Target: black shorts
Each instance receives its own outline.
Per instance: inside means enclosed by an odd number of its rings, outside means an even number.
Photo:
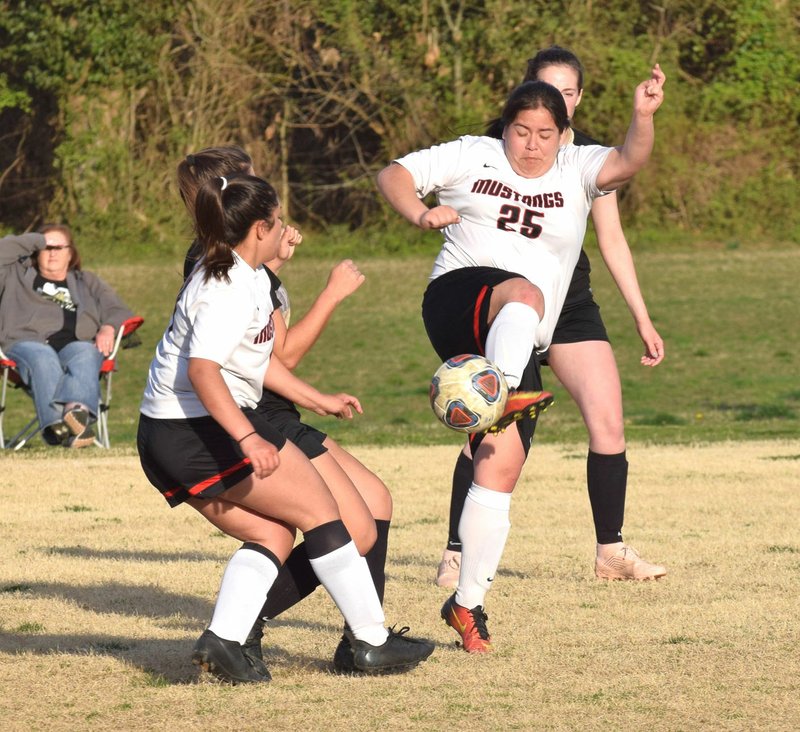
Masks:
[[[214,498],[237,484],[253,472],[249,459],[245,458],[237,442],[210,416],[185,419],[154,419],[140,413],[137,440],[137,446],[142,467],[149,481],[160,491],[172,508],[191,498]],[[250,409],[243,409],[244,413],[260,436],[281,450],[287,440],[262,416]]]
[[[430,282],[423,297],[422,314],[427,334],[437,354],[443,360],[465,353],[485,355],[485,344],[489,329],[488,316],[491,294],[494,286],[510,279],[523,277],[516,273],[489,267],[472,267],[453,270],[438,277]],[[538,356],[534,353],[523,373],[519,389],[527,391],[538,391],[543,390]],[[515,423],[527,455],[531,445],[536,423],[536,419],[526,418]],[[484,435],[476,434],[470,436],[470,444],[474,453]]]
[[[292,402],[270,391],[265,390],[256,408],[257,412],[264,417],[287,439],[299,448],[310,461],[328,451],[327,447],[322,444],[326,438],[326,434],[302,422],[300,413]]]
[[[610,341],[600,313],[600,308],[594,300],[591,289],[587,289],[575,297],[570,297],[564,304],[553,335],[552,344],[559,344],[576,343],[590,341]],[[539,355],[539,362],[546,365],[549,351]]]

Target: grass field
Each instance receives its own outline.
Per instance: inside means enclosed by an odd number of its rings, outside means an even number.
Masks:
[[[358,448],[357,455],[385,478],[395,497],[396,510],[390,538],[386,608],[388,621],[406,624],[438,644],[432,659],[409,675],[380,678],[343,678],[332,674],[330,660],[340,632],[341,617],[321,590],[268,626],[266,654],[275,680],[267,686],[231,688],[197,676],[189,661],[192,644],[209,619],[223,565],[236,546],[188,509],[171,510],[146,482],[131,449],[57,454],[44,461],[37,450],[4,457],[0,543],[0,713],[4,730],[348,730],[728,730],[784,732],[800,729],[800,619],[797,604],[800,569],[798,466],[800,439],[681,446],[632,445],[626,535],[647,557],[667,564],[670,574],[658,583],[602,583],[592,577],[593,532],[583,479],[584,449],[580,444],[541,444],[527,465],[512,506],[512,528],[501,570],[486,604],[497,651],[488,657],[473,658],[454,647],[455,634],[437,618],[447,593],[431,582],[446,531],[446,508],[453,447]]]
[[[797,249],[729,250],[699,247],[695,250],[644,252],[637,254],[637,267],[652,316],[666,342],[667,359],[653,371],[640,366],[641,344],[625,307],[601,262],[593,274],[594,289],[613,342],[623,382],[627,434],[630,439],[671,443],[797,436],[800,407],[800,343],[796,337],[800,256]],[[324,335],[297,372],[322,389],[354,393],[363,401],[366,415],[346,424],[312,416],[308,420],[350,445],[455,444],[460,438],[437,424],[427,402],[428,381],[439,363],[425,336],[420,317],[420,303],[433,255],[428,257],[372,258],[357,261],[367,276],[366,284],[339,308]],[[133,445],[140,396],[153,350],[166,325],[180,282],[180,261],[162,265],[108,265],[99,269],[137,313],[147,318],[141,332],[144,346],[122,352],[110,422],[113,442]],[[303,313],[323,285],[332,262],[304,257],[300,253],[286,268],[284,277],[293,299],[293,318]],[[536,437],[541,442],[583,441],[585,433],[578,411],[545,368],[545,382],[556,391],[557,403],[543,419]],[[19,393],[10,395],[7,433],[30,411],[30,401]]]

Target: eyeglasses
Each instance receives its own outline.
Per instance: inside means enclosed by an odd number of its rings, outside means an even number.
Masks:
[[[70,249],[71,245],[58,246],[54,245],[47,245],[42,249],[47,252],[54,251],[60,251],[66,249]]]

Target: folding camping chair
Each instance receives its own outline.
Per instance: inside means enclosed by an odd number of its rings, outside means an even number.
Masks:
[[[111,354],[103,361],[98,376],[100,383],[100,399],[95,427],[96,435],[95,444],[100,447],[110,448],[108,416],[112,394],[113,373],[117,368],[118,353],[124,339],[138,329],[143,323],[143,317],[135,316],[125,321],[119,328]],[[43,430],[36,415],[19,432],[6,442],[4,431],[4,421],[8,388],[24,390],[30,397],[30,391],[27,385],[23,383],[14,360],[9,358],[0,350],[0,425],[0,448],[18,450]]]

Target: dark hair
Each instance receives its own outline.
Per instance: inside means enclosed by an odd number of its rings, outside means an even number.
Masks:
[[[81,271],[81,260],[80,255],[75,245],[71,229],[67,225],[61,224],[46,224],[38,229],[38,233],[43,235],[49,232],[57,231],[63,234],[67,240],[70,251],[70,258],[68,266],[69,270]],[[33,266],[38,270],[38,257],[33,257]]]
[[[223,146],[204,149],[196,153],[187,155],[185,159],[180,162],[177,168],[177,174],[178,184],[181,196],[191,216],[195,214],[195,201],[198,190],[208,180],[229,174],[240,173],[248,174],[252,166],[252,159],[243,149],[237,146]]]
[[[532,58],[528,60],[526,74],[523,81],[533,81],[538,79],[539,72],[545,68],[552,66],[561,65],[570,67],[575,70],[578,76],[578,91],[583,90],[583,68],[581,62],[575,54],[568,50],[556,45],[541,50]]]
[[[196,231],[203,258],[204,278],[228,279],[228,271],[234,263],[233,248],[245,239],[254,223],[261,220],[268,222],[271,229],[275,222],[273,216],[279,204],[277,193],[269,183],[255,176],[236,174],[226,177],[218,177],[208,180],[199,187],[196,194],[194,219],[196,223]]]
[[[542,108],[550,113],[560,133],[564,132],[570,125],[565,102],[561,93],[553,86],[543,81],[527,81],[515,88],[509,96],[501,115],[500,120],[503,131],[512,123],[520,112]]]

